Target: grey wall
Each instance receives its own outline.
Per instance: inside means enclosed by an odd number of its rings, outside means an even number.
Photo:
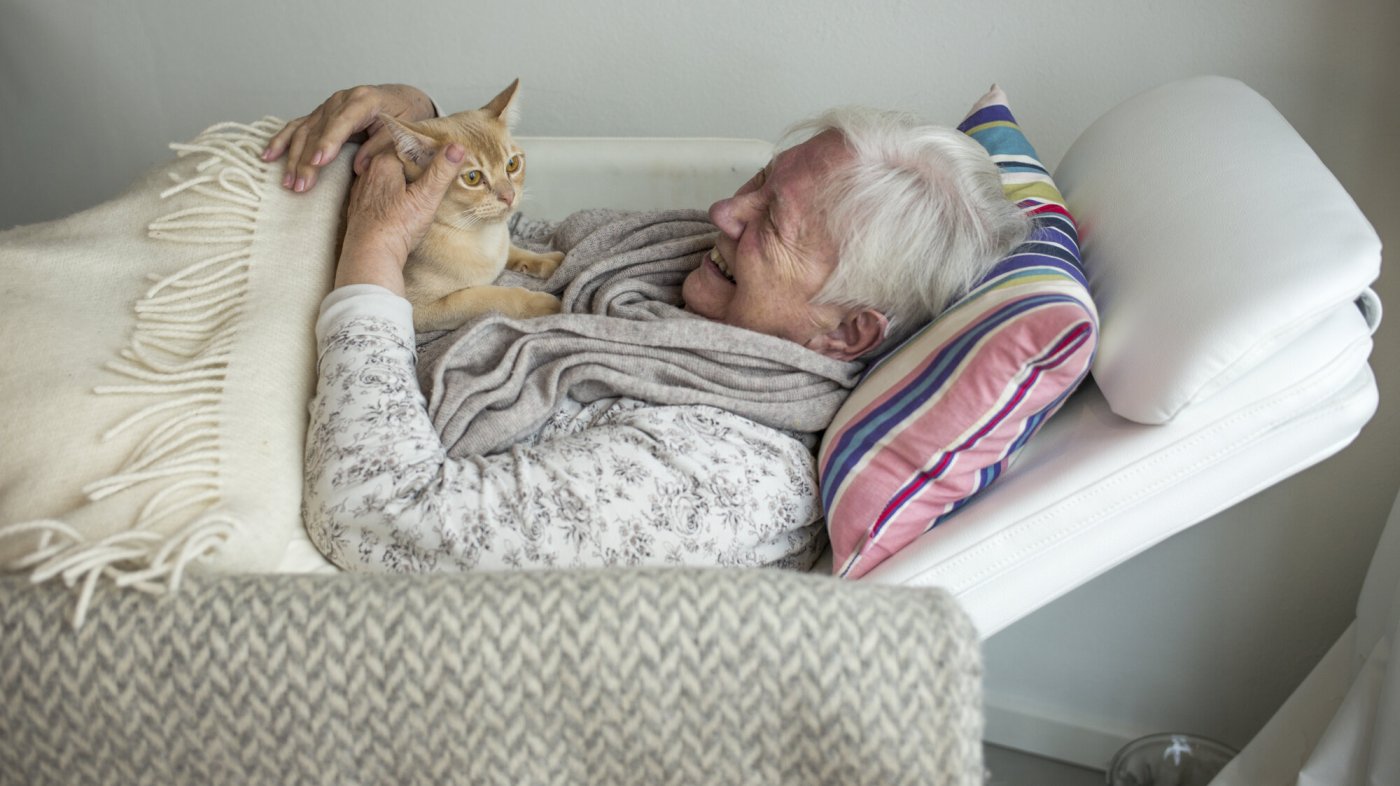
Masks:
[[[774,139],[788,122],[832,104],[854,102],[905,108],[952,123],[992,81],[1001,82],[1045,159],[1056,163],[1078,132],[1103,111],[1136,92],[1179,77],[1212,72],[1243,79],[1276,104],[1337,174],[1392,248],[1400,244],[1400,164],[1393,143],[1400,128],[1399,61],[1389,40],[1400,30],[1400,4],[1384,0],[1195,0],[1184,2],[865,2],[602,0],[593,3],[495,2],[194,2],[183,0],[0,0],[0,227],[58,217],[101,201],[169,153],[164,147],[220,120],[303,114],[336,88],[365,82],[408,81],[428,89],[449,109],[477,106],[517,75],[523,79],[523,135],[715,135]],[[1364,568],[1400,479],[1400,317],[1381,327],[1373,362],[1381,388],[1381,413],[1355,444],[1328,462],[1155,549],[990,640],[987,649],[993,730],[1055,753],[1058,739],[1184,728],[1241,743],[1260,725],[1347,623]],[[1389,271],[1377,287],[1392,309],[1400,308],[1400,287]]]

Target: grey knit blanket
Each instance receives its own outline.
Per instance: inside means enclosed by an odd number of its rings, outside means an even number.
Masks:
[[[93,784],[541,784],[618,786],[764,784],[768,786],[977,784],[981,782],[980,661],[976,633],[956,603],[942,590],[882,586],[779,571],[673,570],[436,575],[189,576],[177,595],[116,592],[95,605],[81,630],[70,626],[71,594],[56,584],[33,586],[18,576],[0,579],[0,783],[65,786]]]
[[[862,364],[831,359],[786,340],[706,320],[683,311],[680,293],[683,280],[712,247],[716,231],[703,212],[692,210],[634,213],[593,210],[574,214],[559,225],[550,245],[567,253],[566,260],[543,287],[561,294],[564,314],[523,320],[489,314],[420,347],[419,381],[428,397],[428,412],[451,456],[488,454],[505,448],[538,429],[568,396],[584,404],[606,397],[623,396],[661,404],[710,404],[778,429],[815,434],[825,428],[857,379]],[[509,275],[500,283],[529,284]]]

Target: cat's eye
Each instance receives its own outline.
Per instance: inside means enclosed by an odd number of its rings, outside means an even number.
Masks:
[[[506,171],[509,173],[514,173],[520,170],[523,164],[523,160],[521,155],[517,154],[512,156],[508,161],[506,165]]]
[[[471,170],[461,176],[461,179],[466,186],[476,186],[482,183],[483,177],[483,173],[479,170]]]

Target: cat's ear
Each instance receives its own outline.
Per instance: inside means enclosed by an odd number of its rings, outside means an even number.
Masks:
[[[482,110],[504,122],[508,129],[513,129],[518,118],[519,110],[516,98],[519,82],[518,77],[513,82],[486,105],[482,107]]]
[[[378,117],[390,132],[398,157],[405,165],[410,177],[414,177],[422,171],[434,157],[442,143],[408,123],[382,113]]]

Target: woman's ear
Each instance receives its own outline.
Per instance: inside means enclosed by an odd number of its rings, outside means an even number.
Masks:
[[[805,344],[808,348],[839,360],[848,361],[857,359],[880,344],[888,333],[888,321],[884,314],[874,309],[865,308],[847,312],[835,328],[826,333],[815,336]]]

